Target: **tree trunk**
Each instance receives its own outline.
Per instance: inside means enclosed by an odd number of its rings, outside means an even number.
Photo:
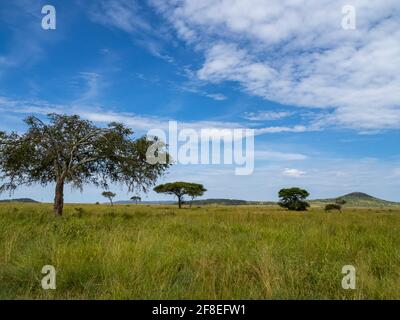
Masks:
[[[54,206],[54,212],[56,216],[61,217],[63,212],[64,198],[64,181],[60,180],[59,179],[56,183],[55,193]]]
[[[178,204],[180,210],[182,206],[182,201],[181,197],[178,197]]]

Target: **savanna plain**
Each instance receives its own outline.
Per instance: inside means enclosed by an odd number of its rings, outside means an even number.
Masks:
[[[321,208],[313,207],[307,212],[289,212],[277,206],[206,206],[178,209],[174,206],[126,205],[97,205],[67,204],[62,218],[54,217],[51,204],[2,203],[0,207],[0,299],[400,299],[400,209],[377,208],[373,209],[347,208],[342,212],[325,213]],[[56,290],[44,290],[41,286],[43,265],[53,265],[56,270]],[[342,289],[342,268],[345,264],[356,267],[356,290]]]

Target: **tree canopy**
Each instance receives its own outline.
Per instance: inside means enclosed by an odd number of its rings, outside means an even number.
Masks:
[[[203,196],[206,191],[207,191],[202,184],[197,184],[191,183],[191,186],[187,187],[187,194],[190,198],[191,197],[190,207],[192,207],[193,200],[198,197],[199,197]]]
[[[116,195],[115,193],[108,191],[104,191],[103,193],[102,191],[102,196],[108,198],[110,202],[111,206],[113,206],[113,199]]]
[[[142,201],[140,200],[142,200],[140,196],[134,196],[129,199],[133,201],[137,204],[139,204],[137,203]]]
[[[306,190],[295,187],[296,188],[293,188],[283,189],[279,191],[279,196],[281,199],[279,203],[279,205],[290,210],[295,211],[305,211],[310,205],[304,200],[310,195]]]
[[[0,179],[3,183],[0,187],[0,192],[9,191],[11,192],[21,185],[39,184],[44,185],[55,183],[54,211],[57,216],[62,214],[64,200],[63,196],[65,184],[70,184],[76,188],[82,189],[85,184],[92,184],[107,190],[110,184],[117,183],[126,185],[130,192],[134,190],[147,191],[170,166],[170,162],[159,164],[149,164],[146,160],[146,153],[149,147],[154,144],[157,138],[142,137],[137,139],[132,139],[133,131],[120,123],[111,123],[105,128],[99,128],[90,121],[81,119],[78,115],[62,115],[53,113],[48,115],[48,124],[36,117],[30,116],[25,121],[29,129],[24,134],[0,132]]]
[[[160,185],[154,188],[154,192],[168,194],[176,196],[178,200],[178,205],[180,209],[184,200],[184,196],[186,195],[190,196],[192,200],[196,197],[201,196],[207,191],[202,184],[191,183],[187,182],[175,182],[171,183],[168,183]]]

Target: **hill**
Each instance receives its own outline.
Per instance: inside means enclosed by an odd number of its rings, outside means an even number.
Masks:
[[[204,200],[195,200],[193,201],[193,205],[245,205],[250,204],[252,203],[244,200],[228,199],[206,199]],[[174,205],[178,203],[175,201],[142,201],[141,204],[150,205]],[[126,201],[116,201],[115,204],[135,204],[135,202],[133,201],[128,200]],[[190,203],[190,200],[186,200],[186,203]]]
[[[234,205],[232,206],[241,205],[246,205],[250,204],[248,201],[235,199],[206,199],[204,200],[197,200],[193,201],[193,205],[228,205],[226,206]]]
[[[323,206],[328,203],[335,203],[336,199],[346,200],[346,206],[350,207],[371,208],[396,207],[400,207],[400,203],[383,200],[361,192],[354,192],[335,198],[320,199],[314,200],[309,200],[310,203],[316,206]],[[267,201],[249,201],[237,199],[228,199],[222,198],[220,199],[214,199],[194,200],[193,205],[201,206],[204,205],[219,205],[230,206],[253,205],[277,205],[277,202]],[[175,205],[177,201],[142,201],[141,204],[152,205]],[[118,201],[114,204],[134,204],[134,201]],[[186,203],[190,202],[188,199]]]
[[[272,205],[276,204],[275,202],[255,201],[250,201],[235,199],[228,199],[223,198],[219,199],[214,199],[194,200],[192,205],[220,205],[229,206],[250,205]],[[174,205],[178,203],[175,201],[143,201],[139,204],[152,205]],[[119,205],[130,204],[135,204],[135,201],[125,200],[127,201],[121,200],[123,201],[116,201],[115,204],[121,204]],[[190,200],[186,200],[186,204],[190,203]]]
[[[366,207],[370,208],[385,207],[400,206],[400,203],[383,200],[361,192],[353,192],[337,198],[325,199],[312,200],[311,203],[316,204],[320,203],[323,204],[330,203],[334,203],[336,199],[345,200],[346,202],[346,206],[357,207]]]
[[[235,199],[206,199],[204,200],[197,200],[193,201],[194,206],[195,205],[222,205],[229,206],[248,205],[274,205],[278,204],[276,202],[268,201],[251,201]]]
[[[39,203],[39,202],[29,198],[19,198],[15,199],[6,199],[0,200],[0,203],[9,202],[15,202],[32,203]]]
[[[175,201],[141,201],[140,204],[151,205],[167,205],[174,204],[177,202]],[[118,205],[135,204],[136,204],[135,201],[127,200],[122,200],[118,201],[115,201],[114,204]],[[106,201],[105,204],[108,204]]]

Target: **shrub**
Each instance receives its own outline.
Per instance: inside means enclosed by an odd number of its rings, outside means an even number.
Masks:
[[[325,211],[328,212],[333,210],[337,210],[341,212],[342,212],[342,206],[338,204],[329,204],[325,206]]]

